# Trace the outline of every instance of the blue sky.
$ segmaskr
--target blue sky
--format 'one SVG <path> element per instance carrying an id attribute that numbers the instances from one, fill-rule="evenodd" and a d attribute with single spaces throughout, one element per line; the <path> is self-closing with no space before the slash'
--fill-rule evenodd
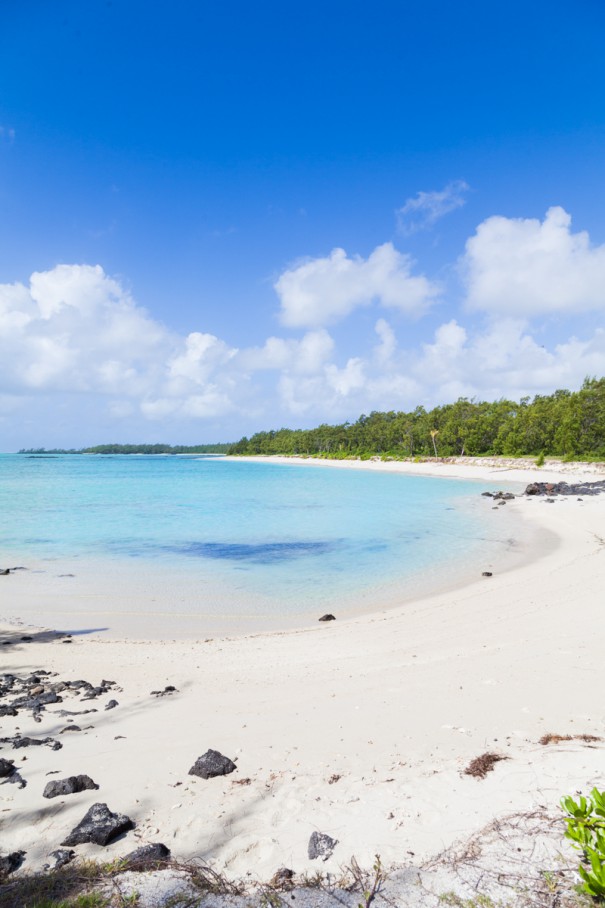
<path id="1" fill-rule="evenodd" d="M 586 374 L 605 374 L 605 106 L 605 56 L 602 52 L 605 9 L 598 0 L 571 3 L 391 2 L 224 3 L 123 0 L 3 0 L 0 17 L 0 449 L 123 441 L 194 442 L 235 439 L 258 429 L 344 421 L 374 409 L 405 409 L 467 397 L 519 396 L 578 386 Z"/>

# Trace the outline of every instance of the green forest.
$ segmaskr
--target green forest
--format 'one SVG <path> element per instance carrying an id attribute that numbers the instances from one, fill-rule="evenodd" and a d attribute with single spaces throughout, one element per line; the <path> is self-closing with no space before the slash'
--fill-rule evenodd
<path id="1" fill-rule="evenodd" d="M 172 446 L 165 444 L 106 444 L 80 449 L 47 449 L 43 448 L 27 449 L 22 449 L 17 453 L 32 455 L 73 454 L 171 454 L 199 454 L 218 453 L 225 454 L 232 447 L 230 443 L 218 443 L 214 444 L 204 444 L 192 446 Z"/>
<path id="2" fill-rule="evenodd" d="M 310 455 L 333 458 L 384 456 L 396 458 L 503 455 L 508 456 L 554 456 L 566 459 L 605 459 L 605 378 L 586 378 L 580 391 L 557 390 L 553 394 L 522 398 L 519 402 L 502 399 L 494 402 L 477 401 L 461 398 L 454 403 L 425 410 L 421 405 L 411 412 L 375 412 L 360 416 L 356 422 L 337 425 L 322 425 L 309 430 L 282 429 L 257 433 L 249 438 L 245 437 L 229 448 L 228 454 L 250 455 L 261 454 Z"/>

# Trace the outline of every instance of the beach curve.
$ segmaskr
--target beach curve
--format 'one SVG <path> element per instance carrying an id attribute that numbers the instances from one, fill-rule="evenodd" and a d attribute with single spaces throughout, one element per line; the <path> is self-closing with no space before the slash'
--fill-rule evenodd
<path id="1" fill-rule="evenodd" d="M 27 866 L 39 867 L 94 801 L 103 800 L 138 823 L 135 832 L 103 850 L 104 859 L 123 854 L 139 842 L 163 840 L 179 858 L 202 857 L 233 876 L 251 873 L 267 879 L 282 864 L 300 873 L 317 869 L 306 853 L 312 831 L 325 832 L 340 842 L 322 869 L 334 870 L 353 854 L 367 867 L 378 852 L 387 868 L 428 859 L 500 815 L 541 805 L 556 807 L 560 795 L 599 783 L 603 745 L 572 740 L 549 746 L 537 743 L 545 733 L 603 735 L 599 685 L 601 662 L 598 636 L 605 554 L 601 531 L 605 498 L 569 499 L 518 498 L 506 505 L 558 539 L 558 544 L 535 561 L 448 592 L 442 592 L 399 609 L 295 631 L 202 641 L 118 642 L 77 636 L 68 647 L 60 642 L 18 642 L 26 629 L 5 628 L 16 641 L 3 648 L 5 671 L 21 674 L 43 666 L 62 679 L 86 678 L 96 684 L 109 676 L 120 685 L 119 706 L 106 713 L 101 699 L 82 732 L 66 737 L 61 751 L 32 747 L 21 767 L 21 753 L 3 745 L 2 756 L 18 762 L 28 787 L 5 787 L 4 848 L 27 850 Z M 49 806 L 40 800 L 48 771 L 64 774 L 88 773 L 101 788 Z M 495 491 L 500 480 L 594 478 L 597 471 L 534 469 L 509 477 L 484 464 L 474 468 L 455 463 L 451 469 L 490 480 Z M 191 764 L 210 747 L 238 760 L 233 776 L 204 781 L 187 776 Z M 3 735 L 57 736 L 66 722 L 52 713 L 53 705 L 37 724 L 23 715 L 3 718 Z M 470 760 L 489 749 L 506 756 L 482 782 L 463 773 Z M 150 696 L 168 684 L 178 689 L 166 697 Z M 99 856 L 98 846 L 81 846 L 77 853 Z"/>

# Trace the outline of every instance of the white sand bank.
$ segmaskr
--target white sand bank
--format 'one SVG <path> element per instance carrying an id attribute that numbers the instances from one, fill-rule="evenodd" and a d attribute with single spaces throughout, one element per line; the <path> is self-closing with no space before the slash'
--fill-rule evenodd
<path id="1" fill-rule="evenodd" d="M 162 841 L 179 857 L 201 856 L 231 874 L 267 878 L 281 865 L 298 871 L 334 870 L 354 856 L 368 867 L 377 852 L 387 867 L 419 862 L 484 826 L 495 816 L 542 806 L 555 809 L 560 795 L 603 784 L 604 745 L 573 741 L 545 746 L 536 743 L 543 733 L 605 735 L 602 644 L 605 567 L 605 496 L 584 499 L 519 499 L 506 505 L 560 540 L 557 547 L 536 561 L 460 588 L 389 612 L 290 632 L 208 641 L 112 642 L 81 636 L 69 644 L 39 640 L 0 647 L 3 670 L 21 674 L 41 668 L 59 673 L 56 679 L 116 680 L 123 690 L 82 704 L 74 696 L 48 708 L 37 724 L 24 713 L 1 719 L 2 734 L 55 735 L 64 743 L 60 751 L 42 747 L 15 750 L 3 744 L 0 756 L 16 760 L 28 786 L 3 785 L 0 817 L 2 850 L 25 849 L 29 868 L 40 865 L 96 800 L 135 819 L 138 828 L 107 848 L 78 845 L 77 853 L 107 857 L 124 854 L 141 842 Z M 429 471 L 494 480 L 555 480 L 559 474 L 551 470 L 505 473 L 490 465 L 378 464 L 369 463 L 363 468 Z M 203 781 L 186 775 L 195 759 L 211 747 L 237 760 L 238 770 L 226 778 Z M 46 801 L 41 796 L 46 781 L 80 773 L 91 775 L 101 789 Z M 462 774 L 470 759 L 490 750 L 508 757 L 483 781 Z M 340 841 L 327 863 L 307 859 L 307 842 L 315 829 Z M 82 732 L 58 735 L 68 720 L 55 715 L 57 709 L 79 710 L 93 707 L 99 712 L 74 717 Z M 179 692 L 156 700 L 149 692 L 174 684 Z M 574 466 L 563 479 L 598 478 Z M 115 710 L 102 709 L 111 696 L 120 702 Z M 349 462 L 318 462 L 346 468 Z"/>

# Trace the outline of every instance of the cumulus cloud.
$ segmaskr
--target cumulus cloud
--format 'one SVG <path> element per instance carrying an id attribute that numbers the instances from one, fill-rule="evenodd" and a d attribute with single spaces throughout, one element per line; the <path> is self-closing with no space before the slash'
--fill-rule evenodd
<path id="1" fill-rule="evenodd" d="M 429 407 L 453 401 L 460 397 L 494 400 L 503 397 L 518 399 L 527 394 L 549 393 L 558 388 L 578 388 L 587 374 L 605 375 L 605 329 L 598 328 L 585 338 L 572 337 L 548 348 L 535 338 L 521 319 L 493 319 L 487 328 L 478 330 L 465 327 L 453 319 L 436 328 L 431 340 L 416 349 L 400 350 L 389 330 L 385 332 L 391 352 L 388 362 L 376 354 L 376 348 L 363 356 L 351 357 L 342 369 L 331 363 L 313 376 L 299 377 L 282 371 L 278 386 L 283 408 L 295 416 L 314 415 L 317 422 L 324 419 L 338 421 L 373 410 L 412 409 L 419 404 Z"/>
<path id="2" fill-rule="evenodd" d="M 281 304 L 281 322 L 288 327 L 318 327 L 339 321 L 359 307 L 366 306 L 376 300 L 383 306 L 397 309 L 408 315 L 416 317 L 424 313 L 440 294 L 440 288 L 424 276 L 411 274 L 414 263 L 410 256 L 398 252 L 391 243 L 385 243 L 375 249 L 367 259 L 358 256 L 348 257 L 343 249 L 335 248 L 328 257 L 312 259 L 283 272 L 274 285 Z"/>
<path id="3" fill-rule="evenodd" d="M 525 317 L 554 313 L 577 313 L 605 309 L 605 245 L 593 246 L 587 232 L 571 232 L 571 216 L 560 207 L 551 207 L 542 222 L 537 219 L 490 217 L 480 224 L 474 236 L 467 241 L 462 263 L 469 309 Z"/>
<path id="4" fill-rule="evenodd" d="M 407 199 L 405 204 L 396 212 L 398 231 L 405 235 L 411 235 L 419 231 L 429 229 L 440 219 L 449 213 L 463 206 L 466 202 L 465 195 L 470 189 L 469 185 L 463 180 L 456 180 L 449 183 L 440 191 L 419 191 L 415 197 Z"/>
<path id="5" fill-rule="evenodd" d="M 293 336 L 271 336 L 257 346 L 239 348 L 201 329 L 182 335 L 170 330 L 137 304 L 121 281 L 106 274 L 100 266 L 64 265 L 32 275 L 28 283 L 0 284 L 0 421 L 22 445 L 19 426 L 35 425 L 45 413 L 61 414 L 73 434 L 81 417 L 105 432 L 120 419 L 128 426 L 209 421 L 220 427 L 227 413 L 232 415 L 230 436 L 237 437 L 243 419 L 256 421 L 256 429 L 280 423 L 342 421 L 375 409 L 411 409 L 420 403 L 431 406 L 464 396 L 491 399 L 549 392 L 558 387 L 577 388 L 587 374 L 605 375 L 605 330 L 583 319 L 583 336 L 570 336 L 563 319 L 557 320 L 558 341 L 538 339 L 530 318 L 550 312 L 563 314 L 602 309 L 605 284 L 605 248 L 592 245 L 586 233 L 572 233 L 568 214 L 557 208 L 549 210 L 544 221 L 491 218 L 483 222 L 467 243 L 463 262 L 469 308 L 490 316 L 477 319 L 451 311 L 428 340 L 415 325 L 413 335 L 382 317 L 373 319 L 374 330 L 356 336 L 343 331 L 348 347 L 338 347 L 325 325 L 373 302 L 417 316 L 438 296 L 438 288 L 425 277 L 412 275 L 412 261 L 387 242 L 364 260 L 336 249 L 328 258 L 312 260 L 284 272 L 276 284 L 283 321 Z M 61 443 L 78 443 L 72 434 Z"/>
<path id="6" fill-rule="evenodd" d="M 379 338 L 379 342 L 374 349 L 374 356 L 378 363 L 382 365 L 387 365 L 391 360 L 397 348 L 397 342 L 395 334 L 391 326 L 385 319 L 381 318 L 375 323 L 375 331 Z"/>
<path id="7" fill-rule="evenodd" d="M 605 331 L 599 327 L 585 340 L 574 337 L 548 348 L 536 340 L 528 330 L 523 320 L 509 319 L 492 320 L 487 330 L 471 333 L 453 320 L 437 329 L 432 343 L 425 344 L 413 364 L 413 374 L 421 380 L 424 375 L 424 385 L 432 402 L 436 403 L 454 399 L 458 396 L 477 397 L 483 399 L 496 399 L 503 396 L 516 399 L 527 394 L 546 393 L 558 388 L 578 388 L 587 374 L 605 375 Z"/>
<path id="8" fill-rule="evenodd" d="M 137 306 L 120 284 L 106 275 L 100 266 L 62 265 L 49 271 L 33 273 L 28 287 L 22 284 L 0 285 L 0 355 L 3 366 L 0 382 L 3 390 L 19 387 L 29 389 L 112 392 L 118 390 L 124 393 L 140 391 L 148 384 L 150 370 L 169 350 L 173 341 L 168 331 Z"/>
<path id="9" fill-rule="evenodd" d="M 319 330 L 307 332 L 301 339 L 287 339 L 275 337 L 269 337 L 261 348 L 250 348 L 241 352 L 240 361 L 242 368 L 249 370 L 279 370 L 286 369 L 299 373 L 313 373 L 319 371 L 332 353 L 334 348 L 334 341 L 328 332 L 324 328 Z"/>
<path id="10" fill-rule="evenodd" d="M 185 337 L 184 346 L 168 363 L 168 374 L 170 385 L 177 394 L 182 392 L 191 384 L 200 385 L 205 384 L 211 375 L 218 367 L 226 365 L 238 352 L 236 348 L 230 348 L 226 343 L 215 336 L 207 333 L 194 332 Z"/>

